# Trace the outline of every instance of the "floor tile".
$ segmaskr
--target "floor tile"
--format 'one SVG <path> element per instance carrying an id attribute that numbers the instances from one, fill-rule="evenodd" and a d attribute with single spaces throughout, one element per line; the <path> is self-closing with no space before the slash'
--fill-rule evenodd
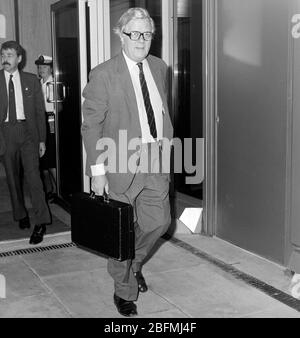
<path id="1" fill-rule="evenodd" d="M 155 292 L 174 304 L 184 312 L 195 318 L 201 318 L 210 317 L 214 318 L 223 317 L 237 317 L 242 316 L 277 305 L 277 301 L 227 274 L 208 265 L 200 265 L 200 266 L 178 271 L 165 272 L 152 275 L 152 284 Z"/>
<path id="2" fill-rule="evenodd" d="M 123 318 L 117 311 L 113 301 L 113 296 L 114 290 L 113 285 L 113 281 L 104 268 L 97 271 L 82 273 L 67 274 L 58 276 L 48 277 L 43 280 L 75 317 L 113 318 Z M 150 291 L 145 294 L 141 295 L 136 303 L 138 308 L 139 316 L 146 317 L 174 310 L 174 307 L 162 298 Z"/>
<path id="3" fill-rule="evenodd" d="M 49 295 L 36 295 L 31 297 L 19 298 L 12 301 L 9 299 L 1 300 L 0 305 L 0 317 L 3 318 L 67 318 L 71 316 L 68 313 L 64 308 L 53 296 Z"/>
<path id="4" fill-rule="evenodd" d="M 48 291 L 41 282 L 39 278 L 25 263 L 20 257 L 13 257 L 9 258 L 1 258 L 0 263 L 0 273 L 5 277 L 6 281 L 6 297 L 7 301 L 13 301 L 17 298 L 49 293 Z"/>
<path id="5" fill-rule="evenodd" d="M 281 304 L 274 307 L 270 308 L 247 315 L 245 318 L 300 318 L 300 313 L 297 311 L 283 304 Z"/>
<path id="6" fill-rule="evenodd" d="M 285 274 L 286 268 L 268 260 L 241 249 L 229 243 L 217 238 L 195 235 L 190 236 L 182 235 L 176 236 L 183 241 L 208 254 L 215 258 L 232 265 L 239 270 L 267 283 L 284 292 L 288 292 L 291 278 Z"/>
<path id="7" fill-rule="evenodd" d="M 106 259 L 74 247 L 75 248 L 62 249 L 58 250 L 48 251 L 41 253 L 29 255 L 24 256 L 24 260 L 41 276 L 48 276 L 67 273 L 69 272 L 88 271 L 100 269 L 102 267 L 106 267 L 107 263 Z"/>
<path id="8" fill-rule="evenodd" d="M 183 267 L 189 267 L 196 266 L 204 262 L 197 257 L 186 251 L 180 248 L 175 247 L 174 245 L 169 242 L 163 241 L 165 240 L 160 240 L 158 245 L 148 259 L 143 268 L 143 273 L 147 274 L 149 272 L 153 272 L 173 270 L 179 269 Z"/>
<path id="9" fill-rule="evenodd" d="M 89 318 L 87 317 L 98 318 L 109 318 L 113 317 L 117 318 L 121 317 L 116 310 L 113 301 L 113 282 L 105 268 L 101 269 L 101 270 L 90 272 L 67 273 L 63 275 L 48 277 L 44 278 L 44 281 L 55 294 L 68 309 L 74 317 Z"/>
<path id="10" fill-rule="evenodd" d="M 143 310 L 139 310 L 139 318 L 178 318 L 182 319 L 187 318 L 191 318 L 178 309 L 172 309 L 172 310 L 156 312 L 152 313 L 143 313 Z M 139 305 L 139 309 L 142 309 L 141 305 L 140 307 Z"/>

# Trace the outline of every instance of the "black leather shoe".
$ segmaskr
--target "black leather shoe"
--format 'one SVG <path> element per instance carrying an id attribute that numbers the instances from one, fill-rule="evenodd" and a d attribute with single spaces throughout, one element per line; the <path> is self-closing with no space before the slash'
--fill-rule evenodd
<path id="1" fill-rule="evenodd" d="M 138 272 L 134 272 L 134 275 L 136 279 L 138 284 L 138 288 L 140 292 L 145 293 L 143 292 L 147 292 L 148 288 L 145 280 L 141 271 L 136 271 Z"/>
<path id="2" fill-rule="evenodd" d="M 30 221 L 28 216 L 26 216 L 26 217 L 20 220 L 19 221 L 19 228 L 23 230 L 27 228 L 29 229 L 31 225 L 30 226 Z"/>
<path id="3" fill-rule="evenodd" d="M 116 305 L 118 312 L 122 315 L 126 317 L 131 317 L 137 315 L 137 310 L 136 306 L 133 301 L 128 301 L 121 298 L 114 294 L 114 304 Z"/>
<path id="4" fill-rule="evenodd" d="M 43 237 L 46 232 L 46 225 L 44 224 L 40 224 L 42 225 L 35 225 L 32 235 L 31 235 L 29 243 L 32 244 L 37 244 L 43 241 Z"/>
<path id="5" fill-rule="evenodd" d="M 55 203 L 56 203 L 57 199 L 57 194 L 52 192 L 50 192 L 46 194 L 46 198 L 48 202 L 52 204 Z"/>
<path id="6" fill-rule="evenodd" d="M 57 194 L 53 193 L 50 200 L 49 201 L 50 204 L 57 204 L 58 200 L 58 198 Z"/>

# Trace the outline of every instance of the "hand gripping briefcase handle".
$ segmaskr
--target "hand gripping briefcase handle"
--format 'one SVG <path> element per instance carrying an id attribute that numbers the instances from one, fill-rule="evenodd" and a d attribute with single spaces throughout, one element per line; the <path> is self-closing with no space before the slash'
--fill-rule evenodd
<path id="1" fill-rule="evenodd" d="M 110 199 L 108 194 L 107 194 L 105 190 L 104 189 L 104 193 L 102 197 L 103 197 L 103 201 L 106 203 L 110 203 Z M 95 192 L 92 191 L 90 195 L 91 200 L 92 199 L 96 199 L 97 196 L 96 196 Z"/>
<path id="2" fill-rule="evenodd" d="M 134 237 L 134 224 L 133 209 L 132 205 L 114 200 L 105 194 L 102 196 L 98 196 L 94 192 L 90 193 L 79 193 L 73 194 L 71 206 L 71 229 L 72 241 L 83 249 L 107 256 L 117 260 L 122 261 L 134 258 L 135 248 Z"/>

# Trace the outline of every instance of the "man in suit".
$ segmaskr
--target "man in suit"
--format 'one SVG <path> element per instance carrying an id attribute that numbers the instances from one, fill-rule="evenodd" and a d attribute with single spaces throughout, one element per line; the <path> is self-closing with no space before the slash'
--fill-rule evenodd
<path id="1" fill-rule="evenodd" d="M 161 159 L 170 160 L 162 155 L 164 140 L 173 138 L 173 129 L 168 110 L 167 97 L 167 66 L 162 60 L 149 54 L 151 43 L 155 29 L 153 20 L 145 9 L 139 8 L 131 8 L 122 15 L 114 32 L 119 35 L 122 45 L 122 52 L 110 60 L 96 67 L 90 74 L 90 80 L 83 93 L 85 100 L 83 106 L 84 121 L 82 127 L 82 133 L 87 153 L 87 173 L 92 179 L 92 189 L 96 194 L 102 196 L 106 190 L 112 199 L 132 204 L 134 209 L 135 233 L 135 259 L 128 261 L 120 262 L 112 259 L 108 259 L 108 271 L 114 280 L 115 289 L 114 302 L 120 314 L 127 316 L 133 316 L 137 314 L 136 302 L 139 292 L 146 292 L 148 288 L 142 273 L 142 266 L 150 251 L 158 240 L 167 230 L 171 222 L 169 198 L 169 174 L 161 171 L 151 171 L 156 166 L 162 167 Z M 140 143 L 136 167 L 130 170 L 113 172 L 108 171 L 104 157 L 104 147 L 99 146 L 98 140 L 113 139 L 117 148 L 117 155 L 108 150 L 109 157 L 105 160 L 110 160 L 110 156 L 118 158 L 126 156 L 126 162 L 134 153 L 129 151 L 125 154 L 122 148 L 124 131 L 126 131 L 127 141 L 138 140 Z M 144 170 L 146 162 L 149 170 Z"/>
<path id="2" fill-rule="evenodd" d="M 23 72 L 17 68 L 22 61 L 23 49 L 16 41 L 7 41 L 1 45 L 1 60 L 3 68 L 0 72 L 0 140 L 3 143 L 0 147 L 12 204 L 14 219 L 19 222 L 19 227 L 22 229 L 30 228 L 30 220 L 24 202 L 21 179 L 21 167 L 23 167 L 24 175 L 29 188 L 35 219 L 35 226 L 30 239 L 30 244 L 37 244 L 41 242 L 46 231 L 46 224 L 51 223 L 49 210 L 45 198 L 39 170 L 39 157 L 43 156 L 45 152 L 46 126 L 45 117 L 45 110 L 41 87 L 37 77 L 33 74 Z"/>

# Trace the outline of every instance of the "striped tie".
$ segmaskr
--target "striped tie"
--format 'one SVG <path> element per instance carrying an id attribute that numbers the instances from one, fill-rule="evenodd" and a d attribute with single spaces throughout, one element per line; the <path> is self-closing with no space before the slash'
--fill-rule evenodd
<path id="1" fill-rule="evenodd" d="M 13 75 L 10 75 L 9 86 L 9 121 L 11 124 L 15 124 L 16 122 L 17 117 L 16 116 L 16 108 L 15 93 L 13 81 L 12 82 Z"/>
<path id="2" fill-rule="evenodd" d="M 157 132 L 155 120 L 154 112 L 151 104 L 149 92 L 145 78 L 143 70 L 143 65 L 141 62 L 137 64 L 139 68 L 140 72 L 139 74 L 140 82 L 144 100 L 145 107 L 147 115 L 150 132 L 153 138 L 156 139 L 157 137 Z"/>

